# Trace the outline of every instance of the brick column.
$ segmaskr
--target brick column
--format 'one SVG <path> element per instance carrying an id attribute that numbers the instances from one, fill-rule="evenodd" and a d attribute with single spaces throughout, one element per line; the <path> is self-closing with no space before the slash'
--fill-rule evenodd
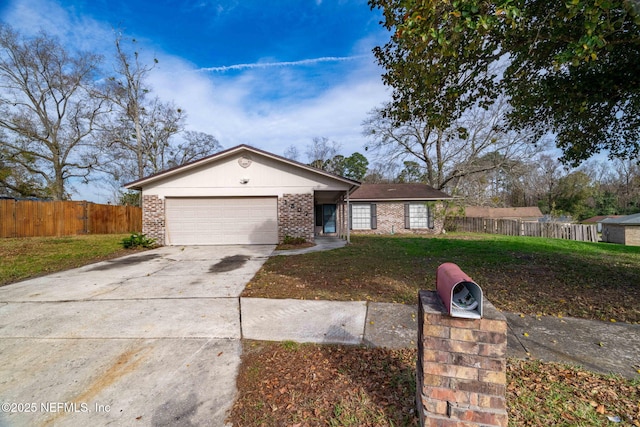
<path id="1" fill-rule="evenodd" d="M 506 427 L 508 419 L 506 408 L 506 371 L 507 325 L 505 317 L 485 299 L 482 319 L 464 319 L 450 317 L 436 292 L 419 291 L 418 351 L 416 399 L 421 426 L 446 427 L 460 427 L 487 426 Z"/>
<path id="2" fill-rule="evenodd" d="M 310 242 L 314 242 L 314 226 L 315 222 L 314 211 L 314 203 L 313 194 L 285 194 L 278 199 L 278 226 L 279 242 L 283 242 L 285 236 L 296 237 L 301 237 Z"/>
<path id="3" fill-rule="evenodd" d="M 156 239 L 156 243 L 160 245 L 164 245 L 165 229 L 165 220 L 164 201 L 156 195 L 142 195 L 142 222 L 142 233 L 146 235 L 147 237 Z"/>

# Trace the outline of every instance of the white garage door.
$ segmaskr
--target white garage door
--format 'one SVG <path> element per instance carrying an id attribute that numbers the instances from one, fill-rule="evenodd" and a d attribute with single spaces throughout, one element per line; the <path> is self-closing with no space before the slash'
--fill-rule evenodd
<path id="1" fill-rule="evenodd" d="M 165 208 L 167 241 L 167 245 L 199 245 L 246 244 L 276 244 L 278 240 L 277 211 L 277 197 L 262 197 L 260 198 L 167 198 Z"/>

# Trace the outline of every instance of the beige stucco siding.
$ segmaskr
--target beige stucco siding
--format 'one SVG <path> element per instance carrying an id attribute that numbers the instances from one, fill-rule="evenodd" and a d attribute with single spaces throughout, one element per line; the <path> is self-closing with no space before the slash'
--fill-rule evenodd
<path id="1" fill-rule="evenodd" d="M 252 153 L 250 154 L 251 164 L 245 168 L 238 163 L 243 154 L 239 153 L 196 168 L 186 170 L 158 181 L 145 185 L 143 194 L 148 195 L 155 195 L 162 199 L 166 197 L 212 197 L 282 196 L 284 194 L 311 194 L 315 191 L 343 191 L 349 188 L 348 184 L 279 161 Z M 246 180 L 245 184 L 240 183 Z"/>
<path id="2" fill-rule="evenodd" d="M 321 199 L 336 203 L 354 186 L 354 182 L 248 149 L 244 149 L 200 162 L 183 166 L 178 169 L 145 179 L 133 184 L 142 188 L 143 214 L 143 232 L 163 244 L 219 244 L 232 242 L 243 243 L 272 243 L 283 240 L 286 236 L 299 237 L 312 241 L 314 237 L 314 199 Z M 268 212 L 261 216 L 258 212 L 259 201 L 267 199 L 273 202 Z M 244 227 L 232 219 L 249 213 L 258 215 L 247 220 Z M 216 216 L 214 207 L 225 205 L 232 210 Z M 167 207 L 174 210 L 168 212 Z"/>

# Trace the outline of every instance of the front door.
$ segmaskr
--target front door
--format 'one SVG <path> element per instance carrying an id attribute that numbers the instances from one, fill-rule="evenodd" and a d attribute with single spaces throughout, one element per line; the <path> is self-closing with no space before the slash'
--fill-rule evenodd
<path id="1" fill-rule="evenodd" d="M 323 233 L 325 234 L 332 233 L 336 233 L 336 204 L 322 204 L 323 220 Z"/>

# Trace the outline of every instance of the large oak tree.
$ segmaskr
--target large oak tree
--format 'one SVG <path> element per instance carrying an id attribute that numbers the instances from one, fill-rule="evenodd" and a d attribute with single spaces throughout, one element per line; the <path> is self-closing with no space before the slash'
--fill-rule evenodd
<path id="1" fill-rule="evenodd" d="M 100 60 L 99 56 L 85 52 L 68 52 L 57 39 L 44 33 L 32 38 L 23 38 L 8 25 L 0 24 L 0 127 L 4 131 L 0 140 L 1 184 L 17 195 L 47 197 L 58 200 L 67 199 L 69 181 L 74 178 L 86 179 L 96 165 L 92 163 L 91 153 L 94 149 L 92 136 L 97 120 L 104 113 L 103 102 L 93 94 L 93 82 Z"/>
<path id="2" fill-rule="evenodd" d="M 517 129 L 534 128 L 536 138 L 551 132 L 564 153 L 563 160 L 574 165 L 603 150 L 608 150 L 613 157 L 638 157 L 640 149 L 640 22 L 637 1 L 626 0 L 369 0 L 370 7 L 382 9 L 384 16 L 383 26 L 393 32 L 389 42 L 373 51 L 385 70 L 383 81 L 393 88 L 393 102 L 384 112 L 398 123 L 417 118 L 427 122 L 435 129 L 445 129 L 473 105 L 488 105 L 500 94 L 506 94 L 513 108 L 509 118 L 510 126 Z M 491 72 L 496 63 L 508 65 L 503 72 Z"/>

